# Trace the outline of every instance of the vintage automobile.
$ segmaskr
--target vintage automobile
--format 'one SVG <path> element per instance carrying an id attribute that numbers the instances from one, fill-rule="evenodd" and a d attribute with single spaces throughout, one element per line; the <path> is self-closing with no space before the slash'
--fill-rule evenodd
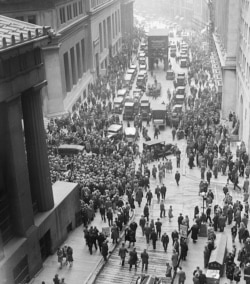
<path id="1" fill-rule="evenodd" d="M 133 83 L 136 77 L 136 73 L 135 69 L 128 69 L 126 73 L 127 74 L 131 74 L 132 76 L 132 81 Z"/>
<path id="2" fill-rule="evenodd" d="M 183 68 L 187 68 L 188 67 L 187 64 L 187 59 L 181 59 L 180 62 L 180 67 Z"/>
<path id="3" fill-rule="evenodd" d="M 182 86 L 186 86 L 186 82 L 185 73 L 178 73 L 177 76 L 176 81 L 177 87 Z"/>
<path id="4" fill-rule="evenodd" d="M 147 70 L 147 66 L 146 63 L 140 63 L 139 66 L 139 70 L 142 71 L 146 71 Z"/>
<path id="5" fill-rule="evenodd" d="M 167 143 L 166 145 L 166 142 L 162 140 L 153 140 L 151 141 L 143 142 L 143 150 L 147 151 L 147 150 L 151 151 L 152 147 L 155 151 L 157 151 L 158 158 L 161 158 L 165 156 L 174 154 L 175 150 L 175 146 L 171 143 Z"/>
<path id="6" fill-rule="evenodd" d="M 126 89 L 119 89 L 117 92 L 117 97 L 122 97 L 125 102 L 125 98 L 129 93 L 130 92 Z"/>
<path id="7" fill-rule="evenodd" d="M 113 112 L 119 114 L 121 114 L 123 109 L 124 98 L 122 97 L 117 97 L 115 98 L 114 99 L 114 103 Z"/>
<path id="8" fill-rule="evenodd" d="M 166 106 L 165 104 L 161 104 L 159 105 L 153 105 L 151 109 L 152 120 L 154 125 L 158 125 L 160 127 L 165 127 L 166 123 Z"/>
<path id="9" fill-rule="evenodd" d="M 172 112 L 175 113 L 182 113 L 183 109 L 183 104 L 175 104 L 172 109 Z"/>
<path id="10" fill-rule="evenodd" d="M 122 139 L 123 132 L 123 128 L 121 124 L 113 124 L 111 125 L 110 125 L 107 131 L 107 138 L 111 139 L 112 140 L 117 140 Z"/>
<path id="11" fill-rule="evenodd" d="M 156 83 L 158 84 L 148 84 L 146 93 L 148 96 L 152 96 L 156 98 L 157 97 L 161 95 L 161 83 Z"/>
<path id="12" fill-rule="evenodd" d="M 134 114 L 135 116 L 134 109 L 134 102 L 126 102 L 124 106 L 123 119 L 124 120 L 134 120 Z"/>
<path id="13" fill-rule="evenodd" d="M 78 154 L 83 152 L 84 148 L 84 146 L 71 144 L 62 144 L 64 145 L 60 145 L 57 150 L 59 155 L 63 156 L 62 157 L 66 156 L 70 156 Z"/>
<path id="14" fill-rule="evenodd" d="M 146 120 L 151 117 L 151 112 L 149 99 L 144 95 L 143 95 L 140 101 L 140 112 L 142 119 L 142 120 Z"/>
<path id="15" fill-rule="evenodd" d="M 143 72 L 145 71 L 140 71 L 137 77 L 136 85 L 138 89 L 139 88 L 144 91 L 145 91 L 146 87 L 146 78 L 144 73 Z"/>
<path id="16" fill-rule="evenodd" d="M 132 89 L 133 81 L 133 75 L 131 74 L 125 74 L 123 80 L 123 84 L 124 88 L 128 89 L 126 90 L 130 90 Z"/>
<path id="17" fill-rule="evenodd" d="M 134 127 L 127 127 L 124 132 L 125 136 L 126 139 L 128 143 L 132 143 L 136 141 L 136 128 Z"/>
<path id="18" fill-rule="evenodd" d="M 185 100 L 185 96 L 183 95 L 178 95 L 180 94 L 174 96 L 176 97 L 174 99 L 175 105 L 182 105 L 183 104 Z"/>
<path id="19" fill-rule="evenodd" d="M 174 80 L 175 78 L 175 74 L 173 70 L 168 70 L 166 73 L 166 80 Z"/>
<path id="20" fill-rule="evenodd" d="M 165 278 L 167 277 L 158 277 L 151 275 L 147 275 L 143 274 L 139 276 L 138 277 L 136 281 L 136 284 L 168 284 L 172 283 L 172 279 L 171 277 Z"/>
<path id="21" fill-rule="evenodd" d="M 181 95 L 185 95 L 186 87 L 182 86 L 180 86 L 176 88 L 176 94 Z"/>

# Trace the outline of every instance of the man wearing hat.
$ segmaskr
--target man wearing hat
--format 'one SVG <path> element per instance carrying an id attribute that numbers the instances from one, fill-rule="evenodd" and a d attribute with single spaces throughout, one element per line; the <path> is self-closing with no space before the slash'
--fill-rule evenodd
<path id="1" fill-rule="evenodd" d="M 250 263 L 247 263 L 244 269 L 244 279 L 246 282 L 244 283 L 249 284 L 250 284 Z"/>

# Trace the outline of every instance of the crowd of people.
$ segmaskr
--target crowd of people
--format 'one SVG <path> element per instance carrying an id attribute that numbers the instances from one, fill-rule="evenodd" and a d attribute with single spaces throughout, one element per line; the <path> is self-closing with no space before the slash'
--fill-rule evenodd
<path id="1" fill-rule="evenodd" d="M 162 233 L 162 219 L 167 215 L 164 203 L 167 188 L 162 181 L 167 173 L 172 173 L 172 161 L 163 156 L 163 161 L 159 163 L 150 170 L 148 164 L 159 160 L 159 154 L 163 149 L 145 150 L 139 154 L 140 161 L 137 167 L 135 162 L 138 152 L 138 146 L 136 142 L 128 144 L 125 138 L 115 142 L 107 138 L 107 128 L 112 124 L 117 122 L 117 117 L 108 115 L 112 109 L 112 103 L 116 89 L 121 88 L 123 75 L 128 65 L 127 56 L 121 54 L 112 59 L 106 76 L 98 79 L 89 89 L 87 100 L 82 104 L 77 105 L 73 113 L 60 119 L 52 119 L 48 125 L 47 139 L 49 150 L 49 158 L 52 182 L 59 180 L 79 183 L 79 196 L 81 203 L 81 218 L 84 228 L 84 235 L 90 255 L 94 250 L 99 250 L 106 262 L 109 252 L 107 235 L 90 225 L 98 209 L 104 223 L 108 222 L 111 232 L 111 239 L 114 244 L 119 243 L 121 233 L 124 228 L 125 240 L 119 250 L 121 265 L 125 265 L 126 256 L 129 255 L 129 269 L 137 268 L 139 258 L 142 264 L 141 269 L 147 272 L 150 256 L 146 249 L 138 256 L 135 246 L 137 229 L 139 224 L 147 245 L 151 242 L 154 251 L 159 240 L 167 253 L 170 237 L 166 232 Z M 180 226 L 184 225 L 187 229 L 187 234 L 196 244 L 202 224 L 209 222 L 214 232 L 223 232 L 227 224 L 231 227 L 233 243 L 238 232 L 239 241 L 245 245 L 238 253 L 239 267 L 235 262 L 236 250 L 229 253 L 225 260 L 227 278 L 239 282 L 241 277 L 241 268 L 243 264 L 246 270 L 250 264 L 250 236 L 247 228 L 249 211 L 248 198 L 250 165 L 244 142 L 236 149 L 236 159 L 232 154 L 230 146 L 230 130 L 220 122 L 220 96 L 217 92 L 211 69 L 197 39 L 193 38 L 188 41 L 191 57 L 187 80 L 190 88 L 190 94 L 187 99 L 185 112 L 178 117 L 178 125 L 173 133 L 173 141 L 176 133 L 183 131 L 187 144 L 186 152 L 189 168 L 198 167 L 201 173 L 201 181 L 199 191 L 205 194 L 206 204 L 205 214 L 200 214 L 198 205 L 194 209 L 194 223 L 190 226 L 188 216 L 178 216 L 177 229 L 171 233 L 172 243 L 171 263 L 166 263 L 166 277 L 172 277 L 177 272 L 179 276 L 179 283 L 184 283 L 187 277 L 180 264 L 186 260 L 189 249 L 187 239 L 182 237 L 180 233 Z M 214 204 L 214 196 L 210 186 L 212 175 L 216 179 L 219 173 L 228 177 L 227 184 L 223 189 L 225 196 L 223 204 Z M 150 178 L 159 179 L 160 186 L 156 186 L 155 193 L 160 209 L 160 217 L 155 223 L 150 217 L 150 206 L 153 195 L 150 185 Z M 58 156 L 58 146 L 62 144 L 75 144 L 84 146 L 84 153 L 72 156 Z M 242 192 L 244 196 L 244 205 L 238 200 L 233 201 L 228 189 L 229 180 L 234 184 L 233 188 L 241 190 L 239 183 L 239 177 L 245 177 Z M 73 262 L 73 249 L 69 247 L 57 249 L 58 261 L 63 268 L 63 261 L 71 266 Z M 135 221 L 129 223 L 130 214 L 135 208 L 135 201 L 140 208 L 144 196 L 147 201 L 138 225 Z M 215 234 L 210 234 L 204 255 L 204 263 L 207 268 L 211 253 L 215 248 Z M 193 274 L 193 284 L 206 284 L 206 275 L 197 267 Z M 179 169 L 181 153 L 177 145 L 174 152 Z M 171 204 L 168 211 L 169 222 L 173 216 L 173 209 Z M 179 186 L 180 175 L 178 170 L 175 175 L 176 182 Z M 230 112 L 229 121 L 235 121 L 235 117 Z M 138 127 L 140 132 L 145 131 L 144 127 Z M 126 242 L 130 243 L 127 249 Z"/>

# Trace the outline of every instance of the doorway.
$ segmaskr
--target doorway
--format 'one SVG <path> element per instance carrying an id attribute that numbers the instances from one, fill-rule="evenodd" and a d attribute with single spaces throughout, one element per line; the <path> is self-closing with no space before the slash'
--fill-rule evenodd
<path id="1" fill-rule="evenodd" d="M 43 262 L 47 259 L 48 255 L 49 257 L 51 253 L 51 236 L 50 231 L 49 229 L 39 241 L 40 247 L 41 257 Z"/>

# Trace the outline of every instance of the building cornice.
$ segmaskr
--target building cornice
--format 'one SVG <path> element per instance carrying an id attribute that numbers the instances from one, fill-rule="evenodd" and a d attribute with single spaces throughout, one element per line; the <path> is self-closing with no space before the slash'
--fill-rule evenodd
<path id="1" fill-rule="evenodd" d="M 223 51 L 221 48 L 219 39 L 217 35 L 213 34 L 213 38 L 215 45 L 216 50 L 220 63 L 222 69 L 231 70 L 236 70 L 236 56 L 231 56 L 226 53 L 226 51 Z"/>

